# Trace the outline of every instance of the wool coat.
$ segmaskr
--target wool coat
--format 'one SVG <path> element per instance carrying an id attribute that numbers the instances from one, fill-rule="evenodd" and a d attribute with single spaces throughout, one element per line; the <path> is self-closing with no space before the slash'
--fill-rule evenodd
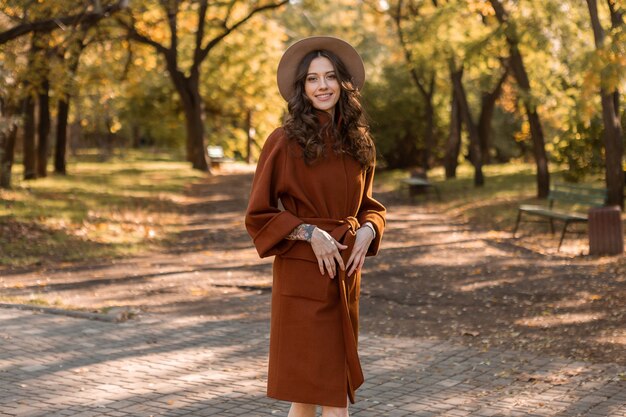
<path id="1" fill-rule="evenodd" d="M 365 170 L 350 154 L 333 152 L 331 136 L 327 135 L 325 153 L 321 159 L 311 164 L 305 164 L 300 145 L 287 138 L 283 128 L 278 128 L 268 138 L 262 150 L 253 182 L 245 222 L 259 255 L 263 257 L 274 256 L 268 383 L 267 392 L 269 397 L 294 402 L 339 407 L 347 407 L 347 399 L 354 403 L 354 392 L 364 381 L 357 351 L 360 280 L 360 270 L 349 276 L 337 267 L 338 273 L 334 279 L 320 273 L 317 261 L 309 242 L 285 239 L 301 223 L 313 224 L 329 233 L 349 248 L 340 252 L 345 264 L 354 244 L 356 231 L 364 222 L 370 222 L 376 230 L 376 236 L 367 251 L 368 257 L 378 252 L 385 225 L 385 207 L 372 197 L 373 166 Z M 317 113 L 319 124 L 331 123 L 327 113 Z"/>

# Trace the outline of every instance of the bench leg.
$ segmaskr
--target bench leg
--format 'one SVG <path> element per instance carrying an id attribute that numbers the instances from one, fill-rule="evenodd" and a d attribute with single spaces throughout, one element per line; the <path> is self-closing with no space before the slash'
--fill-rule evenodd
<path id="1" fill-rule="evenodd" d="M 554 222 L 552 218 L 550 218 L 549 221 L 551 234 L 554 234 L 555 233 Z"/>
<path id="2" fill-rule="evenodd" d="M 570 223 L 569 221 L 565 221 L 562 231 L 559 243 L 557 250 L 557 252 L 559 252 L 566 233 L 568 227 Z"/>
<path id="3" fill-rule="evenodd" d="M 513 232 L 513 238 L 515 238 L 516 233 L 518 229 L 519 224 L 521 220 L 522 211 L 520 210 L 518 210 L 518 213 L 515 226 Z"/>

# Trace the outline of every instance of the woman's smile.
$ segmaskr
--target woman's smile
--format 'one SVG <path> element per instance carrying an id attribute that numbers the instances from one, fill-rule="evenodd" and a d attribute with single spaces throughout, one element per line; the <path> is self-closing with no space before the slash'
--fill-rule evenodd
<path id="1" fill-rule="evenodd" d="M 323 93 L 315 96 L 319 99 L 317 100 L 325 101 L 331 98 L 332 94 L 333 93 Z"/>

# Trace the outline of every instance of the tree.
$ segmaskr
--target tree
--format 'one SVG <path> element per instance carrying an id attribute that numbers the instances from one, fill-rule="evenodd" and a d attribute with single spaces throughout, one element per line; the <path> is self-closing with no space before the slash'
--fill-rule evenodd
<path id="1" fill-rule="evenodd" d="M 161 16 L 155 13 L 156 4 L 147 1 L 143 8 L 131 11 L 130 19 L 119 19 L 120 23 L 126 28 L 131 39 L 151 47 L 164 58 L 167 71 L 181 100 L 185 117 L 187 135 L 186 148 L 188 161 L 192 163 L 193 168 L 204 171 L 210 171 L 206 160 L 203 100 L 200 93 L 201 66 L 217 45 L 221 43 L 228 35 L 237 30 L 257 13 L 277 8 L 289 2 L 282 0 L 276 3 L 254 3 L 249 7 L 244 6 L 242 1 L 233 1 L 226 3 L 203 0 L 196 2 L 181 0 L 158 2 L 169 32 L 169 36 L 165 35 L 163 31 L 149 30 L 153 27 L 158 27 Z M 179 24 L 180 19 L 187 19 L 187 29 L 191 25 L 193 14 L 196 22 L 195 28 L 190 32 Z M 165 37 L 169 37 L 169 45 L 165 41 Z"/>
<path id="2" fill-rule="evenodd" d="M 444 160 L 443 161 L 446 179 L 456 178 L 456 172 L 458 165 L 458 161 L 461 145 L 461 139 L 462 119 L 460 113 L 461 112 L 459 102 L 454 88 L 451 95 L 450 108 L 450 116 L 448 140 L 446 144 Z M 451 73 L 451 83 L 453 83 L 453 78 L 454 74 Z"/>
<path id="3" fill-rule="evenodd" d="M 608 191 L 608 204 L 619 205 L 623 210 L 624 206 L 624 181 L 623 156 L 624 152 L 623 137 L 623 133 L 620 120 L 617 109 L 616 90 L 616 86 L 611 86 L 607 79 L 608 75 L 605 70 L 601 72 L 600 89 L 600 94 L 604 127 L 604 132 L 603 136 L 604 140 L 606 171 L 605 177 Z M 587 0 L 590 18 L 593 31 L 596 50 L 602 52 L 605 47 L 605 34 L 599 19 L 596 0 Z"/>
<path id="4" fill-rule="evenodd" d="M 467 129 L 470 140 L 470 159 L 475 169 L 474 182 L 475 186 L 484 186 L 484 176 L 482 171 L 483 159 L 481 152 L 480 141 L 478 129 L 472 117 L 464 87 L 462 82 L 463 72 L 463 67 L 458 68 L 452 57 L 449 62 L 454 94 L 457 102 L 461 118 Z"/>
<path id="5" fill-rule="evenodd" d="M 406 39 L 406 35 L 402 26 L 403 14 L 403 0 L 398 1 L 393 17 L 399 42 L 404 54 L 405 59 L 408 66 L 411 79 L 422 96 L 424 103 L 424 117 L 426 121 L 424 132 L 424 147 L 421 158 L 420 165 L 424 173 L 428 172 L 430 161 L 430 156 L 435 147 L 435 135 L 434 131 L 435 123 L 435 107 L 433 102 L 435 93 L 435 71 L 425 69 L 426 65 L 421 66 L 420 71 L 416 68 L 415 59 Z M 419 15 L 419 8 L 409 6 L 409 10 L 412 14 L 411 18 L 416 19 Z M 433 1 L 434 7 L 437 7 L 437 2 Z"/>
<path id="6" fill-rule="evenodd" d="M 495 86 L 492 91 L 484 90 L 481 93 L 481 109 L 479 119 L 477 126 L 481 155 L 483 160 L 483 164 L 488 164 L 491 160 L 490 156 L 492 121 L 496 103 L 502 91 L 502 87 L 509 74 L 509 66 L 507 61 L 503 61 L 504 69 Z"/>
<path id="7" fill-rule="evenodd" d="M 11 173 L 14 160 L 14 151 L 19 121 L 17 104 L 9 92 L 14 90 L 15 86 L 8 74 L 4 69 L 2 63 L 0 63 L 0 188 L 11 188 Z"/>
<path id="8" fill-rule="evenodd" d="M 503 6 L 499 0 L 489 0 L 499 24 L 503 27 L 503 32 L 509 47 L 511 69 L 519 87 L 523 92 L 522 98 L 530 126 L 531 135 L 533 142 L 533 148 L 537 170 L 537 197 L 544 198 L 549 194 L 550 179 L 547 156 L 545 148 L 545 141 L 542 127 L 539 115 L 537 109 L 537 103 L 533 100 L 529 78 L 518 46 L 519 42 L 519 35 L 515 23 L 506 12 Z"/>
<path id="9" fill-rule="evenodd" d="M 86 31 L 82 30 L 75 40 L 66 47 L 61 47 L 57 48 L 57 54 L 60 60 L 65 60 L 66 64 L 66 72 L 65 83 L 59 88 L 60 92 L 57 107 L 56 137 L 54 159 L 54 172 L 58 174 L 65 175 L 67 172 L 66 168 L 67 132 L 69 112 L 70 113 L 71 91 L 75 91 L 75 87 L 72 82 L 76 74 L 78 68 L 80 56 L 86 45 L 82 40 Z"/>
<path id="10" fill-rule="evenodd" d="M 10 28 L 0 32 L 0 46 L 10 42 L 15 43 L 21 38 L 31 35 L 30 50 L 28 54 L 28 65 L 23 69 L 17 64 L 13 71 L 24 81 L 19 93 L 22 97 L 22 104 L 24 123 L 24 179 L 33 179 L 47 176 L 47 162 L 49 150 L 49 134 L 51 126 L 50 115 L 50 65 L 56 47 L 61 47 L 66 37 L 70 39 L 78 26 L 84 29 L 95 25 L 103 19 L 127 7 L 128 0 L 122 0 L 115 2 L 93 0 L 68 8 L 66 2 L 54 1 L 44 3 L 24 1 L 2 6 L 1 12 L 12 22 L 18 22 Z M 60 32 L 64 34 L 55 44 L 52 37 L 53 32 Z M 59 134 L 65 135 L 63 119 L 59 119 Z M 61 106 L 59 113 L 60 118 L 67 116 L 67 110 Z M 35 120 L 35 104 L 38 104 L 38 120 Z"/>

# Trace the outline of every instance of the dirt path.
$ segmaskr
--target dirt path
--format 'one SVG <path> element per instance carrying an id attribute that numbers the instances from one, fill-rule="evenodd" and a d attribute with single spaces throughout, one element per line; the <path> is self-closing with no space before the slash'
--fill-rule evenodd
<path id="1" fill-rule="evenodd" d="M 361 303 L 363 328 L 378 334 L 442 338 L 486 349 L 495 346 L 556 354 L 578 359 L 626 364 L 626 269 L 622 258 L 604 258 L 549 256 L 535 252 L 503 232 L 481 232 L 457 218 L 435 213 L 437 205 L 414 206 L 392 194 L 377 194 L 389 209 L 388 225 L 381 254 L 366 263 Z M 189 188 L 189 204 L 182 208 L 188 216 L 187 227 L 175 238 L 176 245 L 145 257 L 34 271 L 5 272 L 0 279 L 0 291 L 2 296 L 99 311 L 131 309 L 142 315 L 193 316 L 205 319 L 230 317 L 256 319 L 268 317 L 271 276 L 271 260 L 259 260 L 243 225 L 243 216 L 252 175 L 251 170 L 238 168 L 223 172 Z"/>

